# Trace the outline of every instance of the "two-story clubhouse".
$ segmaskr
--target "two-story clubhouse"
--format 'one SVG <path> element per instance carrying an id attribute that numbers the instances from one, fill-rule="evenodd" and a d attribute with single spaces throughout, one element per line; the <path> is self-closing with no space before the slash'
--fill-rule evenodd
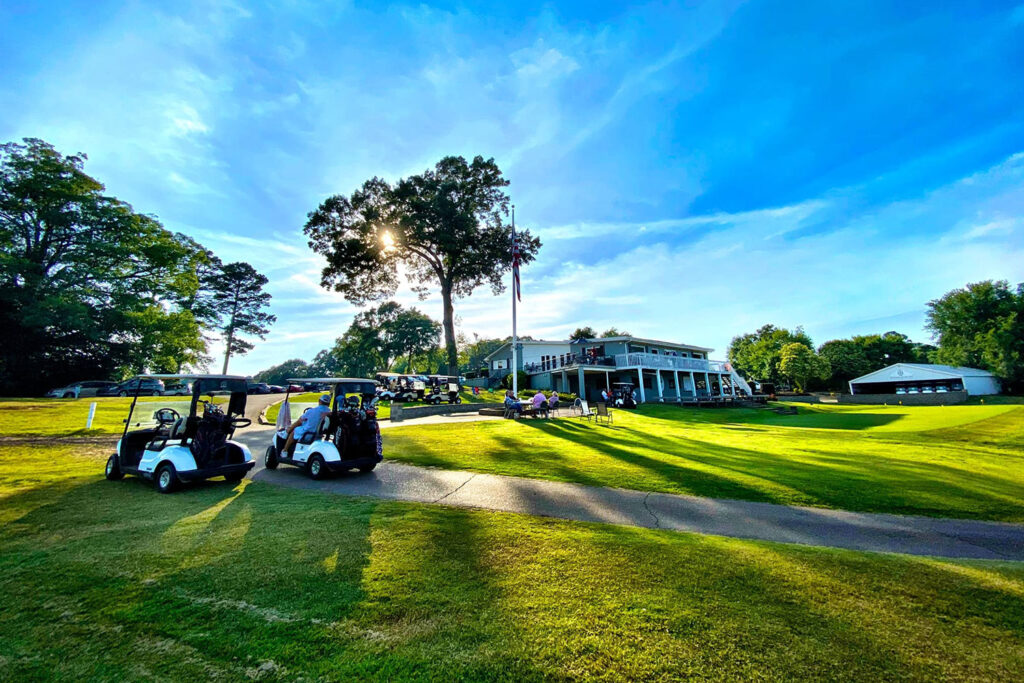
<path id="1" fill-rule="evenodd" d="M 524 340 L 518 342 L 517 367 L 529 375 L 529 388 L 574 393 L 591 400 L 596 400 L 602 389 L 610 390 L 616 383 L 633 384 L 641 402 L 668 401 L 711 396 L 734 396 L 750 392 L 749 387 L 726 362 L 709 360 L 708 355 L 713 349 L 699 346 L 633 337 L 622 336 L 572 341 Z M 490 377 L 495 380 L 511 373 L 512 351 L 511 343 L 506 343 L 486 357 Z"/>

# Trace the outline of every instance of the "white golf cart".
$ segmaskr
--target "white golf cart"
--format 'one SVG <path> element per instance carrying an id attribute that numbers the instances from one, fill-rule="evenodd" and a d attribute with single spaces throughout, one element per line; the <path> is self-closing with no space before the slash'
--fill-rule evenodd
<path id="1" fill-rule="evenodd" d="M 121 439 L 117 443 L 116 451 L 107 461 L 105 473 L 108 480 L 119 480 L 130 474 L 154 481 L 158 491 L 165 493 L 173 491 L 180 483 L 222 476 L 229 482 L 238 482 L 256 464 L 247 446 L 231 440 L 235 429 L 248 426 L 251 421 L 244 417 L 247 394 L 246 378 L 221 375 L 143 375 L 139 379 L 169 379 L 189 381 L 192 388 L 191 398 L 176 399 L 162 397 L 156 400 L 139 399 L 138 391 L 133 400 Z M 229 395 L 225 406 L 214 403 L 214 395 Z"/>
<path id="2" fill-rule="evenodd" d="M 324 416 L 315 428 L 306 432 L 296 443 L 291 454 L 286 451 L 287 429 L 291 419 L 285 411 L 291 409 L 287 394 L 281 409 L 273 442 L 268 446 L 265 456 L 265 466 L 272 470 L 282 463 L 304 468 L 312 479 L 323 479 L 330 473 L 336 473 L 357 469 L 364 473 L 372 471 L 383 458 L 381 434 L 376 415 L 376 382 L 368 379 L 348 378 L 319 378 L 304 380 L 288 379 L 289 383 L 321 383 L 332 387 L 331 412 Z"/>

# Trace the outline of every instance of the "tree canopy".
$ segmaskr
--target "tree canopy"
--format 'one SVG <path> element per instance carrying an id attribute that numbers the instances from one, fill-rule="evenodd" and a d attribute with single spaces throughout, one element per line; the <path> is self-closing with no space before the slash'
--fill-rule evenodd
<path id="1" fill-rule="evenodd" d="M 806 391 L 809 382 L 814 379 L 826 380 L 829 376 L 831 371 L 829 361 L 825 358 L 816 354 L 812 348 L 802 343 L 796 342 L 784 345 L 779 354 L 779 371 L 782 376 L 790 380 L 795 388 L 799 391 Z"/>
<path id="2" fill-rule="evenodd" d="M 288 379 L 295 378 L 300 378 L 308 376 L 317 376 L 310 372 L 309 365 L 301 359 L 291 359 L 259 372 L 254 376 L 254 380 L 273 385 L 286 385 Z"/>
<path id="3" fill-rule="evenodd" d="M 580 341 L 595 338 L 597 335 L 593 328 L 589 326 L 578 328 L 571 333 L 569 337 L 570 341 Z"/>
<path id="4" fill-rule="evenodd" d="M 761 327 L 756 332 L 738 336 L 733 338 L 728 349 L 728 359 L 737 371 L 749 378 L 777 383 L 783 376 L 780 370 L 782 348 L 788 344 L 798 343 L 810 348 L 814 347 L 811 340 L 800 326 L 791 331 L 769 324 Z"/>
<path id="5" fill-rule="evenodd" d="M 220 329 L 225 341 L 225 355 L 222 373 L 227 374 L 231 355 L 243 355 L 253 348 L 253 344 L 245 339 L 243 335 L 255 336 L 262 340 L 277 317 L 266 312 L 271 296 L 264 288 L 268 281 L 267 277 L 257 272 L 250 264 L 243 262 L 234 262 L 212 270 L 204 281 L 211 293 L 209 307 L 212 317 L 219 321 Z"/>
<path id="6" fill-rule="evenodd" d="M 38 393 L 40 381 L 49 384 L 149 370 L 178 371 L 182 365 L 197 363 L 205 346 L 197 316 L 189 309 L 199 293 L 197 270 L 209 262 L 209 253 L 190 238 L 166 230 L 154 217 L 136 213 L 128 204 L 106 194 L 103 184 L 84 172 L 85 155 L 63 155 L 45 141 L 29 138 L 20 143 L 0 144 L 0 389 L 10 393 Z"/>
<path id="7" fill-rule="evenodd" d="M 938 341 L 938 349 L 933 355 L 938 362 L 956 366 L 976 367 L 988 370 L 1000 378 L 1010 390 L 1024 389 L 1024 284 L 1018 284 L 1014 290 L 1006 281 L 984 281 L 951 291 L 928 304 L 927 326 Z"/>
<path id="8" fill-rule="evenodd" d="M 327 258 L 321 279 L 323 286 L 343 293 L 348 300 L 358 304 L 389 298 L 396 292 L 402 273 L 421 296 L 425 296 L 430 284 L 439 287 L 442 299 L 444 337 L 449 372 L 457 371 L 458 362 L 454 322 L 453 299 L 470 295 L 476 288 L 488 282 L 496 295 L 505 289 L 501 277 L 511 269 L 511 226 L 504 221 L 510 203 L 504 189 L 508 184 L 494 160 L 477 156 L 470 162 L 460 155 L 442 158 L 433 168 L 391 184 L 375 176 L 349 196 L 333 195 L 308 216 L 305 231 L 312 249 Z M 521 264 L 532 262 L 540 247 L 540 241 L 527 230 L 518 231 Z"/>

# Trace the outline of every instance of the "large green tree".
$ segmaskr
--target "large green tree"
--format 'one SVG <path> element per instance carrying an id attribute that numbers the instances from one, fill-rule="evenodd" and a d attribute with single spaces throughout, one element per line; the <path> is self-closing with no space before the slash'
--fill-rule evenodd
<path id="1" fill-rule="evenodd" d="M 211 291 L 210 302 L 213 316 L 219 320 L 219 329 L 225 341 L 225 355 L 222 373 L 227 375 L 230 358 L 234 355 L 243 355 L 253 348 L 253 344 L 245 339 L 243 335 L 264 339 L 271 325 L 276 321 L 276 317 L 265 310 L 269 306 L 271 295 L 263 289 L 268 282 L 267 277 L 257 272 L 250 264 L 243 262 L 228 263 L 211 272 L 208 280 Z"/>
<path id="2" fill-rule="evenodd" d="M 103 184 L 84 172 L 85 155 L 63 155 L 47 142 L 27 138 L 21 143 L 0 144 L 0 391 L 20 393 L 39 391 L 45 385 L 80 379 L 97 378 L 146 369 L 172 370 L 197 361 L 204 347 L 198 321 L 187 305 L 199 288 L 196 272 L 207 259 L 207 252 L 190 239 L 167 231 L 155 218 L 134 212 L 128 204 L 106 194 Z"/>
<path id="3" fill-rule="evenodd" d="M 569 336 L 569 341 L 584 341 L 596 337 L 597 335 L 594 329 L 589 326 L 583 326 L 575 329 Z"/>
<path id="4" fill-rule="evenodd" d="M 298 379 L 312 375 L 306 362 L 300 359 L 291 359 L 279 364 L 271 367 L 259 372 L 254 376 L 254 380 L 273 385 L 286 385 L 288 380 L 294 378 Z"/>
<path id="5" fill-rule="evenodd" d="M 308 218 L 305 229 L 311 247 L 328 261 L 322 272 L 322 285 L 343 293 L 347 299 L 357 304 L 389 298 L 396 292 L 402 272 L 421 296 L 426 296 L 429 284 L 438 287 L 442 298 L 444 339 L 449 372 L 456 372 L 458 363 L 455 329 L 454 299 L 470 295 L 476 288 L 487 282 L 496 295 L 505 289 L 501 277 L 511 269 L 511 227 L 505 221 L 510 203 L 504 189 L 508 184 L 494 160 L 477 156 L 470 162 L 458 155 L 442 158 L 435 167 L 392 184 L 374 177 L 349 196 L 335 195 L 325 200 Z M 524 229 L 518 233 L 521 264 L 534 260 L 541 242 Z"/>
<path id="6" fill-rule="evenodd" d="M 819 347 L 818 354 L 829 362 L 831 373 L 827 381 L 829 388 L 842 390 L 847 387 L 850 380 L 879 368 L 873 367 L 862 345 L 852 340 L 845 339 L 827 341 Z"/>
<path id="7" fill-rule="evenodd" d="M 788 344 L 799 343 L 809 348 L 813 347 L 811 340 L 800 326 L 791 331 L 769 324 L 761 327 L 756 332 L 738 336 L 733 338 L 728 349 L 728 359 L 738 372 L 751 379 L 777 383 L 782 376 L 780 372 L 781 354 L 782 348 Z"/>
<path id="8" fill-rule="evenodd" d="M 958 366 L 978 367 L 988 370 L 1000 378 L 1010 390 L 1024 389 L 1024 283 L 1012 289 L 1006 281 L 984 281 L 951 291 L 940 298 L 928 303 L 927 326 L 938 341 L 938 349 L 934 355 L 938 362 Z"/>
<path id="9" fill-rule="evenodd" d="M 798 391 L 805 391 L 812 380 L 825 380 L 830 376 L 831 370 L 828 359 L 816 354 L 812 348 L 802 343 L 795 342 L 784 345 L 780 351 L 779 371 L 782 376 L 790 380 Z"/>

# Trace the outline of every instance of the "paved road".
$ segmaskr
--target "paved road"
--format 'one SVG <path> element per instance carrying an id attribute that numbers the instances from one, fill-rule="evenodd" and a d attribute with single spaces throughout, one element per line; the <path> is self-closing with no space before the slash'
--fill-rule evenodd
<path id="1" fill-rule="evenodd" d="M 1024 561 L 1024 525 L 852 512 L 595 487 L 541 480 L 410 466 L 385 460 L 372 474 L 350 474 L 319 482 L 312 481 L 299 469 L 286 466 L 268 472 L 261 463 L 272 432 L 267 428 L 247 430 L 236 438 L 248 444 L 259 463 L 249 475 L 255 480 L 299 488 L 343 494 L 478 508 L 592 522 L 600 522 L 716 535 L 850 549 L 948 557 Z"/>

